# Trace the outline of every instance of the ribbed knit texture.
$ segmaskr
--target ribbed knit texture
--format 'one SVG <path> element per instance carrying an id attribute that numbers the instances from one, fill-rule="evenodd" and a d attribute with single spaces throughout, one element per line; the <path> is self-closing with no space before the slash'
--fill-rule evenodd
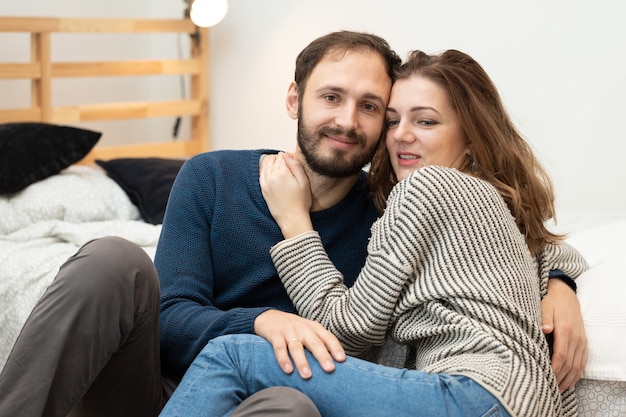
<path id="1" fill-rule="evenodd" d="M 253 322 L 259 314 L 271 308 L 292 312 L 296 312 L 278 276 L 268 250 L 283 238 L 264 201 L 259 184 L 259 161 L 262 154 L 276 151 L 218 151 L 198 155 L 187 161 L 179 173 L 170 195 L 155 260 L 161 283 L 161 353 L 164 371 L 170 375 L 181 377 L 196 356 L 209 340 L 222 334 L 253 333 Z M 371 225 L 378 216 L 369 198 L 364 172 L 347 197 L 334 207 L 312 214 L 312 220 L 333 260 L 351 284 L 357 276 L 365 261 Z"/>
<path id="2" fill-rule="evenodd" d="M 411 344 L 417 349 L 416 368 L 420 370 L 468 376 L 497 396 L 513 416 L 545 416 L 576 415 L 576 400 L 571 390 L 562 397 L 551 369 L 547 342 L 541 330 L 540 301 L 546 290 L 549 268 L 560 269 L 574 278 L 586 269 L 586 263 L 570 246 L 550 246 L 537 262 L 531 255 L 505 203 L 492 185 L 452 169 L 428 166 L 413 173 L 393 189 L 384 215 L 373 226 L 366 264 L 353 287 L 349 289 L 344 285 L 342 276 L 328 258 L 316 232 L 312 232 L 284 241 L 272 248 L 271 254 L 286 288 L 301 315 L 321 322 L 340 339 L 349 354 L 359 355 L 371 344 L 382 344 L 388 331 L 398 342 Z"/>

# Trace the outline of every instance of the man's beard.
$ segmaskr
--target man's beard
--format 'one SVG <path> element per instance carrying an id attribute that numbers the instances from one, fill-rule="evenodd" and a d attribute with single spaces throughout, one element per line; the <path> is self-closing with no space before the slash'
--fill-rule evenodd
<path id="1" fill-rule="evenodd" d="M 298 120 L 298 134 L 297 138 L 299 147 L 309 167 L 317 174 L 331 178 L 345 178 L 358 174 L 364 166 L 370 162 L 374 154 L 376 147 L 376 142 L 367 148 L 367 140 L 365 136 L 353 130 L 347 131 L 339 127 L 333 127 L 323 126 L 315 130 L 308 128 L 300 117 Z M 354 141 L 359 148 L 359 152 L 351 157 L 346 150 L 336 149 L 332 149 L 332 155 L 326 156 L 322 155 L 320 148 L 322 140 L 321 138 L 327 135 L 339 135 L 347 137 Z"/>

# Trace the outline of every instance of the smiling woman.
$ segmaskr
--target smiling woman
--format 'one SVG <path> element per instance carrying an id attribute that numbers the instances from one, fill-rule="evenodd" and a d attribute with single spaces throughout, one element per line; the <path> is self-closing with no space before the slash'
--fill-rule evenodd
<path id="1" fill-rule="evenodd" d="M 404 179 L 415 169 L 429 165 L 447 166 L 460 169 L 465 167 L 466 158 L 472 153 L 464 136 L 460 120 L 452 107 L 444 89 L 433 81 L 425 77 L 412 77 L 407 79 L 400 79 L 395 83 L 387 113 L 386 148 L 391 157 L 392 166 L 398 180 Z M 404 110 L 401 114 L 395 106 Z"/>

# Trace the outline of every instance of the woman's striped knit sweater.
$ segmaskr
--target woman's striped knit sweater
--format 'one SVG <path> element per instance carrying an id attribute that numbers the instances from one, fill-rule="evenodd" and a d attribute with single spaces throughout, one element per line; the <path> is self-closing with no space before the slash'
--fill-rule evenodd
<path id="1" fill-rule="evenodd" d="M 280 243 L 271 249 L 271 255 L 286 288 L 301 315 L 321 322 L 339 338 L 349 354 L 360 355 L 368 346 L 382 344 L 388 332 L 399 342 L 413 345 L 416 351 L 416 369 L 432 373 L 446 373 L 470 377 L 496 395 L 513 416 L 545 416 L 576 415 L 576 401 L 572 390 L 561 396 L 550 365 L 548 346 L 541 329 L 540 300 L 546 293 L 549 269 L 560 269 L 575 278 L 587 268 L 586 262 L 566 244 L 549 246 L 537 260 L 530 253 L 512 215 L 496 190 L 490 184 L 452 169 L 431 166 L 416 171 L 392 190 L 385 213 L 373 226 L 366 264 L 353 287 L 349 289 L 343 285 L 343 278 L 328 259 L 317 233 L 310 232 Z"/>

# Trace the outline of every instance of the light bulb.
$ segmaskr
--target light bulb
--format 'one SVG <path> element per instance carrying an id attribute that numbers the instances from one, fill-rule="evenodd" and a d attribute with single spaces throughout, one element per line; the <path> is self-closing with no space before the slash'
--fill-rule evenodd
<path id="1" fill-rule="evenodd" d="M 223 19 L 227 13 L 228 9 L 228 0 L 196 0 L 191 4 L 190 14 L 190 18 L 195 25 L 202 27 L 210 27 L 215 25 Z"/>

